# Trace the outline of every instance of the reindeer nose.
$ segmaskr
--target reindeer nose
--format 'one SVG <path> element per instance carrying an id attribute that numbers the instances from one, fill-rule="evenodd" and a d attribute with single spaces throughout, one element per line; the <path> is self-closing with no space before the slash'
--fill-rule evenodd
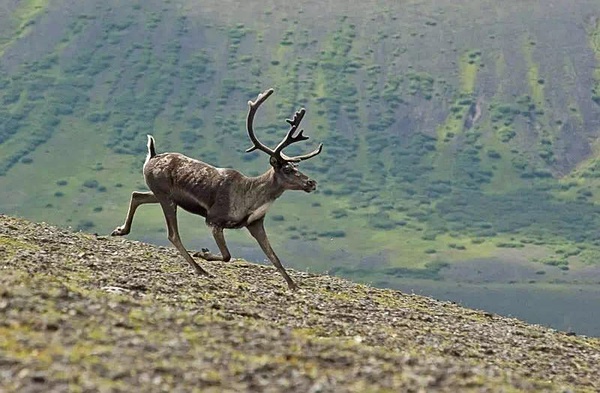
<path id="1" fill-rule="evenodd" d="M 312 188 L 316 188 L 317 184 L 317 182 L 311 179 L 310 178 L 307 182 L 307 185 Z"/>

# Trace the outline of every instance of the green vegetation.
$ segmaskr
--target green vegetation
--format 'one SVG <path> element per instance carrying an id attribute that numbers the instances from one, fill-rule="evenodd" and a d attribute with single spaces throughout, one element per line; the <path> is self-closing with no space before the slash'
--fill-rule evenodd
<path id="1" fill-rule="evenodd" d="M 0 56 L 1 58 L 4 54 L 5 49 L 15 42 L 15 41 L 24 37 L 30 33 L 35 24 L 36 19 L 40 13 L 44 11 L 48 4 L 47 0 L 26 0 L 15 3 L 15 8 L 11 10 L 12 12 L 8 13 L 5 23 L 10 21 L 11 34 L 0 38 Z M 6 10 L 10 9 L 7 5 Z"/>
<path id="2" fill-rule="evenodd" d="M 451 265 L 447 262 L 439 261 L 433 261 L 426 264 L 424 268 L 411 268 L 399 267 L 389 268 L 383 271 L 383 274 L 390 276 L 401 278 L 426 279 L 430 279 L 437 280 L 441 279 L 439 274 L 442 269 Z M 349 268 L 341 266 L 335 266 L 329 272 L 329 274 L 335 275 L 357 277 L 364 277 L 369 275 L 370 273 L 367 269 L 353 268 Z"/>
<path id="3" fill-rule="evenodd" d="M 309 195 L 288 193 L 274 206 L 269 224 L 274 243 L 287 246 L 286 259 L 307 241 L 323 255 L 332 256 L 342 249 L 355 256 L 390 255 L 381 272 L 430 272 L 430 264 L 504 255 L 508 250 L 530 260 L 543 261 L 521 245 L 533 242 L 553 255 L 555 247 L 586 247 L 585 252 L 567 257 L 571 270 L 598 260 L 600 242 L 590 229 L 599 226 L 600 181 L 597 146 L 588 138 L 600 107 L 593 103 L 598 92 L 578 87 L 598 76 L 598 20 L 585 18 L 595 9 L 589 1 L 547 7 L 543 2 L 501 4 L 485 1 L 490 10 L 502 8 L 503 13 L 481 12 L 480 2 L 471 1 L 456 7 L 426 3 L 420 11 L 394 3 L 353 5 L 332 16 L 310 5 L 293 11 L 282 6 L 269 13 L 250 15 L 239 6 L 222 13 L 199 13 L 199 6 L 179 2 L 126 4 L 111 0 L 103 4 L 77 3 L 66 18 L 60 11 L 64 3 L 21 2 L 0 18 L 0 195 L 0 211 L 105 234 L 122 222 L 131 190 L 145 188 L 140 173 L 146 151 L 145 134 L 154 134 L 159 151 L 179 151 L 222 167 L 233 166 L 252 176 L 261 173 L 269 164 L 259 153 L 244 154 L 247 143 L 244 127 L 246 102 L 268 86 L 277 90 L 257 118 L 257 130 L 264 143 L 276 144 L 286 132 L 285 119 L 302 106 L 308 108 L 304 126 L 311 139 L 302 149 L 323 141 L 326 151 L 318 158 L 300 167 L 319 182 L 319 192 Z M 131 236 L 164 241 L 164 225 L 159 208 L 144 207 Z M 555 15 L 587 21 L 585 34 L 566 23 L 562 33 L 551 34 Z M 570 38 L 591 44 L 566 61 L 548 47 L 573 48 Z M 182 217 L 182 232 L 195 239 L 199 218 Z M 321 271 L 341 263 L 325 258 L 303 262 Z M 481 22 L 464 32 L 465 15 Z M 233 242 L 250 242 L 243 234 L 233 234 Z M 583 61 L 596 55 L 594 68 Z M 347 269 L 357 269 L 359 257 Z"/>
<path id="4" fill-rule="evenodd" d="M 596 57 L 597 64 L 594 73 L 594 83 L 592 87 L 592 99 L 596 104 L 600 105 L 600 22 L 596 17 L 595 23 L 589 27 L 589 34 L 590 46 L 594 52 Z"/>

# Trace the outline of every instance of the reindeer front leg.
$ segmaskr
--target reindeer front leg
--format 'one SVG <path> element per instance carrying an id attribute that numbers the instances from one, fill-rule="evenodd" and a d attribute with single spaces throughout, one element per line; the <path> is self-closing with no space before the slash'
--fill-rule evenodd
<path id="1" fill-rule="evenodd" d="M 298 287 L 287 273 L 271 246 L 264 228 L 264 217 L 251 223 L 247 227 L 250 233 L 257 241 L 266 255 L 287 282 L 289 289 L 297 291 Z"/>
<path id="2" fill-rule="evenodd" d="M 130 233 L 132 223 L 136 210 L 140 205 L 145 204 L 154 203 L 158 203 L 158 200 L 152 192 L 140 192 L 134 191 L 131 196 L 130 203 L 125 222 L 122 226 L 117 227 L 111 234 L 111 236 L 121 236 L 126 235 Z"/>

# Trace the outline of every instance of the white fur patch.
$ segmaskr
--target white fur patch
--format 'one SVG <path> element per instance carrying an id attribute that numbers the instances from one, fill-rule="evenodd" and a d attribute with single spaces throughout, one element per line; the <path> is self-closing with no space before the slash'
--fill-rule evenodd
<path id="1" fill-rule="evenodd" d="M 253 222 L 261 218 L 265 215 L 267 211 L 270 207 L 273 202 L 272 201 L 266 203 L 259 207 L 251 213 L 247 220 L 248 224 Z"/>

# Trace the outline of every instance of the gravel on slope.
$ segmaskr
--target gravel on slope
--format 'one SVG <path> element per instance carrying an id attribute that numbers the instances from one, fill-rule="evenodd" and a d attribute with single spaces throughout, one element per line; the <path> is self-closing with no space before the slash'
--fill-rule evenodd
<path id="1" fill-rule="evenodd" d="M 48 225 L 0 215 L 0 392 L 97 391 L 296 391 L 308 392 L 379 391 L 600 391 L 600 340 L 558 332 L 521 321 L 397 291 L 377 289 L 334 277 L 289 271 L 302 289 L 292 293 L 274 268 L 237 260 L 227 263 L 198 260 L 214 277 L 197 277 L 175 250 L 117 238 L 71 232 Z"/>

